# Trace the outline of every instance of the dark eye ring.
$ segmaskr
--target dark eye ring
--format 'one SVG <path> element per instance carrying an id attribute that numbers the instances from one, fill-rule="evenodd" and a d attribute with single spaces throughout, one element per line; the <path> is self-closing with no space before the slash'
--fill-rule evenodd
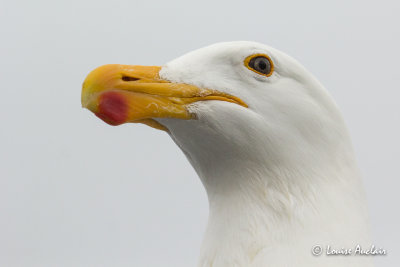
<path id="1" fill-rule="evenodd" d="M 245 59 L 244 63 L 246 67 L 255 72 L 259 74 L 265 76 L 269 77 L 268 76 L 272 75 L 274 68 L 272 61 L 267 55 L 263 54 L 256 54 L 250 56 Z"/>

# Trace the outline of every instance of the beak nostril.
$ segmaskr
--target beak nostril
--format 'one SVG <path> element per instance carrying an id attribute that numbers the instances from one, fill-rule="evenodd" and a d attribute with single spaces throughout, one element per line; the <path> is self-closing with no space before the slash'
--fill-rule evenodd
<path id="1" fill-rule="evenodd" d="M 126 76 L 122 76 L 122 80 L 125 81 L 136 81 L 141 79 L 133 77 Z"/>

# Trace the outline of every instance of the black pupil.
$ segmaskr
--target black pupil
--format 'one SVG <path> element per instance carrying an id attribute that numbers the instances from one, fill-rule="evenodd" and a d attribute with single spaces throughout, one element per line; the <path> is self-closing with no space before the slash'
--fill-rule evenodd
<path id="1" fill-rule="evenodd" d="M 267 66 L 267 65 L 264 61 L 260 61 L 258 65 L 260 69 L 265 70 Z"/>
<path id="2" fill-rule="evenodd" d="M 270 62 L 269 61 L 266 57 L 260 56 L 250 59 L 249 66 L 258 72 L 265 74 L 269 74 L 271 70 Z"/>

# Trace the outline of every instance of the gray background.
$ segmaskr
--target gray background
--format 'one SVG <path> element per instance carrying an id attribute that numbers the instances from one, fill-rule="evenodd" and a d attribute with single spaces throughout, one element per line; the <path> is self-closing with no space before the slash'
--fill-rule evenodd
<path id="1" fill-rule="evenodd" d="M 121 0 L 67 1 L 36 0 L 0 1 L 0 266 L 195 266 L 208 212 L 206 195 L 199 180 L 184 156 L 165 133 L 140 125 L 108 126 L 79 105 L 81 85 L 87 73 L 97 66 L 108 63 L 160 65 L 184 53 L 219 41 L 252 40 L 268 44 L 294 56 L 319 78 L 332 94 L 343 112 L 352 136 L 360 167 L 363 172 L 370 210 L 374 243 L 388 250 L 388 256 L 376 258 L 378 266 L 399 266 L 399 135 L 399 99 L 400 25 L 398 1 L 178 1 L 125 1 Z"/>

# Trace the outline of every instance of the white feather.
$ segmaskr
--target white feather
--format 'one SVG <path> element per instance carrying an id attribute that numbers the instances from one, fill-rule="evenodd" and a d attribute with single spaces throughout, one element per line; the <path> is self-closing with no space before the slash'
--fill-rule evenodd
<path id="1" fill-rule="evenodd" d="M 199 262 L 200 267 L 270 266 L 274 267 L 287 266 L 340 266 L 363 267 L 372 266 L 371 259 L 365 256 L 312 256 L 311 249 L 315 244 L 329 245 L 339 248 L 351 248 L 359 244 L 366 247 L 370 245 L 366 204 L 360 177 L 353 154 L 351 143 L 342 117 L 335 103 L 320 83 L 295 60 L 279 51 L 261 44 L 249 42 L 232 42 L 217 44 L 189 53 L 165 65 L 160 72 L 161 77 L 170 81 L 192 84 L 202 88 L 210 88 L 239 97 L 248 104 L 249 108 L 222 101 L 210 101 L 198 102 L 190 106 L 190 112 L 197 114 L 197 120 L 157 119 L 170 130 L 171 137 L 184 152 L 202 180 L 208 195 L 210 213 Z M 263 77 L 245 67 L 243 62 L 246 57 L 256 53 L 268 54 L 276 67 L 271 77 Z"/>

